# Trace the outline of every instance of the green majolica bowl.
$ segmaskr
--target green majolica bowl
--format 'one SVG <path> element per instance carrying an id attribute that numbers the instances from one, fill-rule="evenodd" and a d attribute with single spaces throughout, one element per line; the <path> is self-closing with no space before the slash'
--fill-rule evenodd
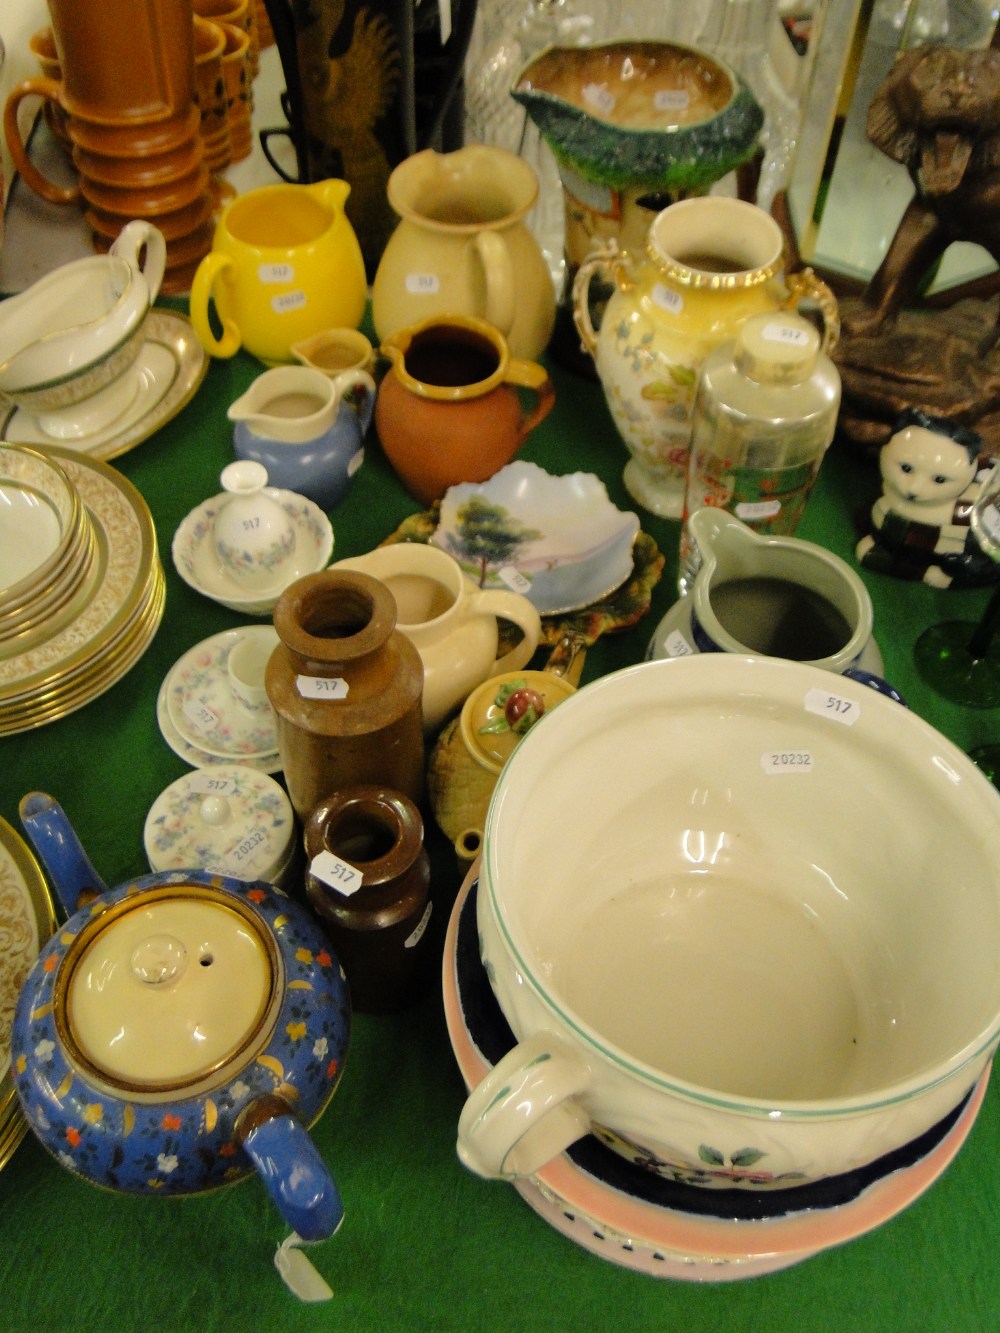
<path id="1" fill-rule="evenodd" d="M 639 188 L 679 191 L 708 186 L 748 159 L 755 147 L 763 122 L 763 110 L 741 78 L 725 63 L 691 47 L 657 41 L 621 41 L 586 47 L 549 46 L 524 67 L 511 92 L 526 109 L 559 160 L 574 169 L 584 180 L 616 189 Z"/>

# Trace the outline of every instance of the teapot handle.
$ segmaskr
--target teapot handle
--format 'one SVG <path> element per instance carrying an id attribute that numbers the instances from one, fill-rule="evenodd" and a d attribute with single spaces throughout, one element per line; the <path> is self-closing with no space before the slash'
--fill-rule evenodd
<path id="1" fill-rule="evenodd" d="M 491 231 L 484 230 L 477 233 L 473 244 L 482 265 L 486 282 L 486 300 L 485 319 L 503 334 L 508 335 L 514 320 L 516 308 L 515 278 L 511 258 L 506 244 L 500 236 Z"/>
<path id="2" fill-rule="evenodd" d="M 811 302 L 817 306 L 823 323 L 822 350 L 828 354 L 837 346 L 840 334 L 840 319 L 837 299 L 830 288 L 809 266 L 784 276 L 789 295 L 783 303 L 784 308 L 795 309 L 804 303 Z"/>
<path id="3" fill-rule="evenodd" d="M 590 310 L 589 291 L 594 277 L 600 274 L 607 274 L 612 268 L 615 281 L 624 288 L 632 283 L 625 273 L 623 255 L 615 240 L 611 239 L 605 246 L 595 251 L 580 264 L 573 281 L 572 290 L 573 319 L 580 337 L 583 350 L 594 359 L 597 346 L 597 332 L 593 326 Z"/>
<path id="4" fill-rule="evenodd" d="M 304 1241 L 322 1240 L 332 1235 L 343 1221 L 344 1209 L 340 1194 L 306 1129 L 280 1098 L 267 1096 L 253 1101 L 241 1113 L 236 1127 L 242 1146 L 284 1219 Z"/>

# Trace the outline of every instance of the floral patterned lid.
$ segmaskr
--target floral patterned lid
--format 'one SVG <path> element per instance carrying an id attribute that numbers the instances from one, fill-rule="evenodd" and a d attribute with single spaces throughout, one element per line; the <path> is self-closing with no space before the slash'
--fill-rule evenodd
<path id="1" fill-rule="evenodd" d="M 188 772 L 167 787 L 153 803 L 146 820 L 143 838 L 151 870 L 198 869 L 218 872 L 243 880 L 277 881 L 293 852 L 295 832 L 294 814 L 286 792 L 273 778 L 247 765 L 221 764 Z"/>

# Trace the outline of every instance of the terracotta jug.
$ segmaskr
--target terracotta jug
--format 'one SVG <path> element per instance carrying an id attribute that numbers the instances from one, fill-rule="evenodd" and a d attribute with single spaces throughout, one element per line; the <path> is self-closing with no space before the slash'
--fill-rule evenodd
<path id="1" fill-rule="evenodd" d="M 424 505 L 442 497 L 450 485 L 486 480 L 512 459 L 533 428 L 547 415 L 554 403 L 554 390 L 546 370 L 540 364 L 510 357 L 504 338 L 486 321 L 456 315 L 424 321 L 385 339 L 380 351 L 394 363 L 381 382 L 375 412 L 376 427 L 385 453 L 409 492 Z M 526 389 L 535 401 L 526 409 L 518 391 Z"/>
<path id="2" fill-rule="evenodd" d="M 320 802 L 311 813 L 303 832 L 307 860 L 306 887 L 309 901 L 328 933 L 347 976 L 353 1008 L 359 1012 L 385 1012 L 398 1008 L 407 996 L 427 944 L 426 928 L 431 915 L 429 858 L 423 844 L 423 821 L 415 805 L 404 794 L 376 785 L 346 787 Z"/>
<path id="3" fill-rule="evenodd" d="M 548 267 L 538 244 L 524 222 L 538 195 L 538 178 L 530 165 L 509 151 L 482 145 L 471 145 L 446 155 L 428 149 L 403 161 L 389 177 L 388 199 L 401 220 L 390 238 L 378 266 L 372 290 L 372 315 L 379 339 L 432 316 L 459 313 L 487 320 L 503 334 L 514 357 L 537 358 L 549 342 L 555 319 L 555 295 Z"/>
<path id="4" fill-rule="evenodd" d="M 628 491 L 641 506 L 663 517 L 682 517 L 695 396 L 700 366 L 710 351 L 732 337 L 749 316 L 794 308 L 807 299 L 818 305 L 825 323 L 824 351 L 836 342 L 839 329 L 836 300 L 831 290 L 808 270 L 784 276 L 783 237 L 775 219 L 758 207 L 738 199 L 708 196 L 685 199 L 661 210 L 650 227 L 645 252 L 623 250 L 611 242 L 580 266 L 574 284 L 574 317 L 584 346 L 592 354 L 612 417 L 632 457 L 623 474 Z M 591 280 L 600 275 L 615 284 L 597 331 L 593 327 L 588 296 Z"/>
<path id="5" fill-rule="evenodd" d="M 273 616 L 279 640 L 265 672 L 265 689 L 277 720 L 278 746 L 288 793 L 295 811 L 303 822 L 320 801 L 346 786 L 372 782 L 388 785 L 418 802 L 423 792 L 424 758 L 421 706 L 423 671 L 418 651 L 395 627 L 396 611 L 392 595 L 382 583 L 364 573 L 326 570 L 297 580 L 280 596 Z"/>

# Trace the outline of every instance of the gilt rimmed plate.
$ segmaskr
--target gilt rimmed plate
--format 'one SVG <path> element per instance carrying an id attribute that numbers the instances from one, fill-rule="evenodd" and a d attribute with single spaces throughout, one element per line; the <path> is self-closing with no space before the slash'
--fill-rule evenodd
<path id="1" fill-rule="evenodd" d="M 19 991 L 42 946 L 51 936 L 57 925 L 54 905 L 40 867 L 25 843 L 11 826 L 0 817 L 0 1168 L 8 1161 L 27 1129 L 16 1096 L 11 1075 L 11 1036 L 14 1012 Z"/>
<path id="2" fill-rule="evenodd" d="M 634 566 L 633 546 L 641 524 L 636 513 L 618 510 L 610 501 L 604 484 L 595 474 L 580 472 L 556 477 L 534 463 L 519 460 L 507 465 L 486 482 L 451 486 L 440 502 L 439 524 L 430 541 L 452 554 L 480 587 L 509 588 L 524 594 L 542 615 L 561 614 L 591 605 L 619 587 L 630 575 Z"/>
<path id="3" fill-rule="evenodd" d="M 208 356 L 195 336 L 188 317 L 177 312 L 153 308 L 146 317 L 144 344 L 136 361 L 124 375 L 134 377 L 134 393 L 123 395 L 122 411 L 105 425 L 73 438 L 72 408 L 49 416 L 46 430 L 38 417 L 17 407 L 7 414 L 0 429 L 0 440 L 35 445 L 56 445 L 98 459 L 109 460 L 124 454 L 152 435 L 181 411 L 195 394 L 207 372 Z"/>
<path id="4" fill-rule="evenodd" d="M 75 484 L 91 517 L 98 540 L 98 574 L 89 598 L 67 624 L 57 617 L 51 634 L 16 652 L 16 642 L 0 650 L 0 732 L 7 734 L 52 720 L 87 703 L 115 683 L 139 659 L 155 633 L 162 618 L 165 584 L 158 556 L 155 530 L 149 508 L 133 484 L 104 462 L 60 449 L 51 449 Z"/>

